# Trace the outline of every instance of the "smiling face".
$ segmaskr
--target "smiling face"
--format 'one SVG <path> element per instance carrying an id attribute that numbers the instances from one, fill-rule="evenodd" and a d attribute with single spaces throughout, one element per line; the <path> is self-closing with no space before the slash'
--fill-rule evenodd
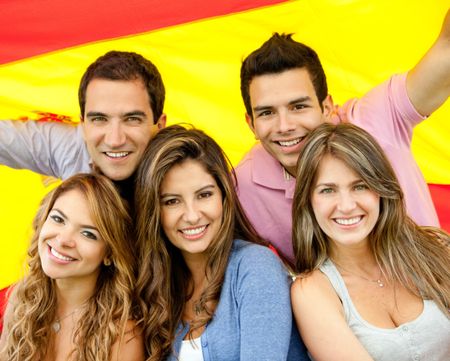
<path id="1" fill-rule="evenodd" d="M 161 128 L 165 126 L 165 114 L 155 124 L 148 94 L 142 80 L 126 81 L 121 81 L 101 79 L 94 79 L 87 85 L 85 111 L 82 123 L 86 145 L 93 163 L 109 178 L 116 181 L 128 178 L 134 172 L 151 137 Z"/>
<path id="2" fill-rule="evenodd" d="M 61 195 L 55 202 L 39 234 L 38 247 L 42 267 L 45 274 L 52 279 L 86 280 L 95 284 L 100 270 L 100 266 L 106 255 L 106 245 L 95 225 L 90 215 L 86 198 L 79 190 L 69 190 Z"/>
<path id="3" fill-rule="evenodd" d="M 360 177 L 342 161 L 330 155 L 325 155 L 320 162 L 315 184 L 311 196 L 311 203 L 315 217 L 321 229 L 331 241 L 333 247 L 348 246 L 355 246 L 367 243 L 367 239 L 378 219 L 380 208 L 380 197 L 374 191 L 370 190 Z"/>
<path id="4" fill-rule="evenodd" d="M 189 159 L 175 165 L 166 173 L 160 189 L 161 221 L 164 232 L 171 243 L 180 250 L 186 260 L 194 258 L 203 258 L 206 250 L 215 238 L 222 223 L 222 194 L 215 180 L 198 161 Z"/>
<path id="5" fill-rule="evenodd" d="M 253 119 L 247 114 L 247 121 L 256 138 L 260 140 L 262 145 L 271 155 L 277 159 L 290 174 L 295 175 L 297 161 L 304 137 L 312 130 L 327 120 L 331 114 L 332 106 L 331 98 L 327 97 L 322 103 L 323 111 L 320 105 L 313 85 L 307 70 L 303 68 L 297 68 L 280 73 L 257 76 L 251 81 L 249 89 Z"/>

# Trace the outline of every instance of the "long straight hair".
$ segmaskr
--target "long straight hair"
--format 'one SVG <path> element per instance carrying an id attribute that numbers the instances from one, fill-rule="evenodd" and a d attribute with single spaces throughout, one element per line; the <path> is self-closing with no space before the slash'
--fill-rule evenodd
<path id="1" fill-rule="evenodd" d="M 185 128 L 181 126 L 172 126 L 161 130 L 151 142 L 145 153 L 137 174 L 136 193 L 136 205 L 139 211 L 137 227 L 140 250 L 140 267 L 137 288 L 143 314 L 143 327 L 149 360 L 162 360 L 170 354 L 177 327 L 182 320 L 183 310 L 193 291 L 190 272 L 179 250 L 170 243 L 161 226 L 160 188 L 166 174 L 173 166 L 191 159 L 200 163 L 215 180 L 221 192 L 223 208 L 222 222 L 217 234 L 207 249 L 206 286 L 199 300 L 195 306 L 200 312 L 190 325 L 190 332 L 205 325 L 211 318 L 220 295 L 229 256 L 234 239 L 239 238 L 253 242 L 263 244 L 262 240 L 258 237 L 246 217 L 238 200 L 234 187 L 234 173 L 230 172 L 231 166 L 223 151 L 215 141 L 200 130 Z"/>
<path id="2" fill-rule="evenodd" d="M 330 155 L 342 161 L 360 177 L 370 189 L 380 196 L 380 216 L 369 236 L 370 249 L 379 265 L 388 279 L 396 281 L 421 298 L 433 300 L 447 316 L 449 316 L 450 298 L 450 236 L 442 230 L 432 227 L 420 227 L 410 219 L 406 213 L 403 193 L 393 170 L 382 149 L 371 135 L 359 127 L 349 124 L 323 124 L 309 134 L 299 156 L 293 208 L 293 246 L 296 259 L 297 272 L 310 272 L 319 268 L 330 255 L 330 243 L 315 218 L 311 203 L 311 195 L 316 182 L 319 164 L 325 155 Z"/>
<path id="3" fill-rule="evenodd" d="M 126 207 L 110 180 L 103 176 L 91 174 L 79 174 L 68 179 L 44 198 L 33 222 L 34 233 L 28 253 L 29 274 L 14 286 L 12 293 L 12 311 L 4 330 L 8 330 L 6 345 L 1 352 L 2 360 L 15 361 L 28 361 L 44 359 L 51 346 L 52 332 L 51 325 L 56 317 L 57 298 L 55 281 L 44 273 L 38 251 L 38 241 L 40 232 L 57 199 L 68 191 L 77 190 L 85 197 L 91 217 L 102 239 L 106 243 L 107 257 L 112 261 L 110 266 L 101 265 L 94 293 L 87 304 L 74 331 L 73 341 L 75 348 L 71 354 L 70 360 L 109 361 L 111 358 L 111 349 L 113 344 L 123 338 L 126 322 L 132 318 L 132 290 L 135 283 L 135 265 L 133 261 L 132 246 L 133 240 L 130 236 L 131 221 Z"/>

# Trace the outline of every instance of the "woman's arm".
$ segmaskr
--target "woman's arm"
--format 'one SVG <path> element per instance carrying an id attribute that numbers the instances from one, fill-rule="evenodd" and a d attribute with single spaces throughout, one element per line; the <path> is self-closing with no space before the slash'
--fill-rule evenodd
<path id="1" fill-rule="evenodd" d="M 144 344 L 142 333 L 140 329 L 136 327 L 135 321 L 128 321 L 126 327 L 126 331 L 122 341 L 120 343 L 119 341 L 115 342 L 112 348 L 112 353 L 111 360 L 114 361 L 145 361 Z"/>
<path id="2" fill-rule="evenodd" d="M 296 322 L 303 340 L 315 361 L 374 361 L 350 329 L 345 319 L 344 312 L 341 302 L 338 296 L 325 275 L 318 271 L 316 271 L 304 278 L 297 278 L 291 289 L 291 293 L 292 305 Z"/>
<path id="3" fill-rule="evenodd" d="M 254 246 L 247 249 L 239 264 L 238 273 L 238 289 L 236 293 L 239 313 L 240 332 L 241 336 L 240 345 L 240 360 L 251 360 L 284 361 L 288 359 L 298 361 L 309 360 L 304 345 L 294 327 L 290 299 L 290 279 L 280 261 L 269 249 Z"/>

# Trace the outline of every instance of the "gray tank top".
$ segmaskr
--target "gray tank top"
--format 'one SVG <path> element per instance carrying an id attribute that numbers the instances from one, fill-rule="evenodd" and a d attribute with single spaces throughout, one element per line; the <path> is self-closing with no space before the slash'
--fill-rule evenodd
<path id="1" fill-rule="evenodd" d="M 347 323 L 358 339 L 375 361 L 450 361 L 450 319 L 443 314 L 433 301 L 425 300 L 423 311 L 415 320 L 405 323 L 394 329 L 379 328 L 370 324 L 362 318 L 356 309 L 349 295 L 343 279 L 332 261 L 328 259 L 319 269 L 327 276 L 342 302 Z"/>

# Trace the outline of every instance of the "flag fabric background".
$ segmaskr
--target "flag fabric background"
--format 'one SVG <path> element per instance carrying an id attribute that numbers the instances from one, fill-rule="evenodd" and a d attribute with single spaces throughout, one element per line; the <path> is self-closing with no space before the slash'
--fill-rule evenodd
<path id="1" fill-rule="evenodd" d="M 259 46 L 275 32 L 295 33 L 294 39 L 306 43 L 318 52 L 328 77 L 329 89 L 336 103 L 341 104 L 347 99 L 359 96 L 394 73 L 407 71 L 416 63 L 436 38 L 448 7 L 448 0 L 421 1 L 417 0 L 300 0 L 296 1 L 266 0 L 170 0 L 163 2 L 152 0 L 105 1 L 5 0 L 1 2 L 2 22 L 0 33 L 0 110 L 2 119 L 41 119 L 53 121 L 78 121 L 77 87 L 85 68 L 99 56 L 112 49 L 138 52 L 153 61 L 161 71 L 167 90 L 166 111 L 169 124 L 188 122 L 204 130 L 218 141 L 235 164 L 254 143 L 254 139 L 245 122 L 239 86 L 239 70 L 242 59 Z M 0 288 L 12 283 L 24 273 L 23 263 L 31 231 L 30 226 L 39 201 L 48 190 L 42 177 L 29 171 L 15 170 L 0 165 L 1 198 L 0 220 L 3 233 L 0 243 Z M 446 141 L 450 135 L 450 101 L 415 129 L 413 151 L 429 185 L 443 227 L 450 231 L 450 151 Z"/>

